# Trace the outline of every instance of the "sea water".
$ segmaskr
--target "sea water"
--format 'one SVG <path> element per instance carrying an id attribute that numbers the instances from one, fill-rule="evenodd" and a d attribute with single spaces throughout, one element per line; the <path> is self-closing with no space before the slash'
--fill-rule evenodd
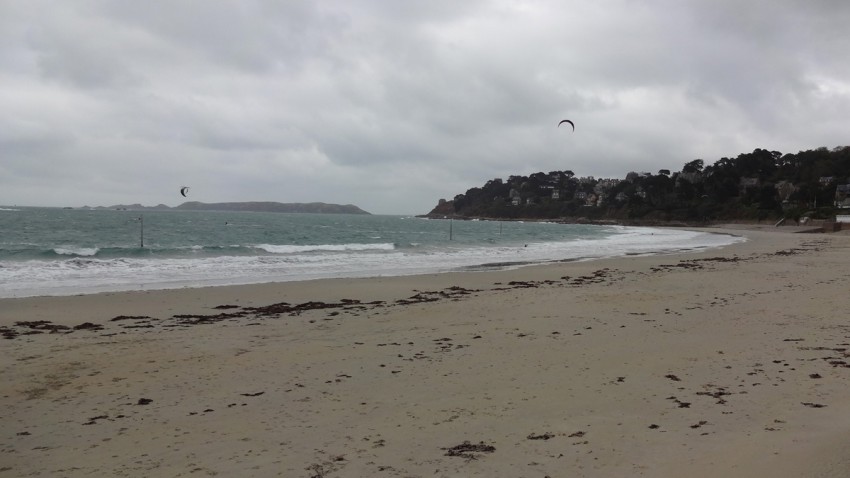
<path id="1" fill-rule="evenodd" d="M 738 237 L 685 230 L 611 226 L 563 224 L 540 222 L 432 220 L 407 216 L 304 214 L 186 211 L 133 211 L 44 208 L 0 207 L 0 298 L 48 295 L 67 295 L 110 291 L 177 288 L 305 280 L 322 278 L 394 276 L 455 271 L 504 269 L 555 261 L 587 260 L 637 254 L 659 254 L 719 247 L 742 240 Z"/>

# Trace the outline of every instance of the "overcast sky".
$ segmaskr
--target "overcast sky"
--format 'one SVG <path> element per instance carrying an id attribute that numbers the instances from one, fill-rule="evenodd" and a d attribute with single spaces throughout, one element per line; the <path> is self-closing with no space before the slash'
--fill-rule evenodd
<path id="1" fill-rule="evenodd" d="M 494 0 L 231 0 L 115 1 L 103 0 L 0 0 L 0 204 L 58 206 L 182 203 L 179 187 L 190 186 L 189 199 L 205 202 L 255 201 L 351 203 L 375 214 L 418 214 L 490 179 L 569 169 L 579 176 L 623 178 L 630 171 L 680 170 L 687 161 L 703 158 L 707 164 L 759 148 L 789 152 L 850 144 L 850 2 L 843 0 L 581 0 L 522 1 Z M 556 124 L 567 117 L 576 123 L 575 133 Z"/>

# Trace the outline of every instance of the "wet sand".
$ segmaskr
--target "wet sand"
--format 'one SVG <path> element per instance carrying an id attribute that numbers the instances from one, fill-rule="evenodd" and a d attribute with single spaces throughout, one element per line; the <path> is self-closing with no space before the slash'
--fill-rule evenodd
<path id="1" fill-rule="evenodd" d="M 461 273 L 395 278 L 329 280 L 246 286 L 0 300 L 0 355 L 2 423 L 0 430 L 0 477 L 24 476 L 545 477 L 645 476 L 650 477 L 850 477 L 850 320 L 850 236 L 735 229 L 749 241 L 722 249 L 686 254 L 558 264 L 498 272 Z"/>

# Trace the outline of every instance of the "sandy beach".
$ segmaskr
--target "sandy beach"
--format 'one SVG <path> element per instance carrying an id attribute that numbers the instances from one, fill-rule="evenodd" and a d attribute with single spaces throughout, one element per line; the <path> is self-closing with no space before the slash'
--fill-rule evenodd
<path id="1" fill-rule="evenodd" d="M 0 300 L 2 431 L 0 435 L 0 477 L 162 476 L 403 477 L 850 477 L 850 235 L 796 234 L 781 230 L 711 229 L 746 236 L 747 242 L 699 253 L 551 264 L 506 271 L 386 278 L 331 280 L 244 286 Z"/>

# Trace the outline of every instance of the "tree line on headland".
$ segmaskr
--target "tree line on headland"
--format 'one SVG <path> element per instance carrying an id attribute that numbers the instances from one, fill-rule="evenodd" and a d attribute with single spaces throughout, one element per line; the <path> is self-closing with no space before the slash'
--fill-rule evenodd
<path id="1" fill-rule="evenodd" d="M 534 173 L 528 176 L 511 176 L 506 180 L 498 178 L 487 181 L 483 186 L 472 188 L 450 200 L 441 199 L 439 203 L 427 216 L 434 217 L 512 219 L 551 219 L 569 221 L 614 221 L 622 223 L 657 223 L 670 222 L 703 223 L 718 221 L 787 219 L 798 220 L 802 217 L 827 219 L 845 207 L 850 208 L 850 145 L 830 149 L 823 147 L 791 154 L 759 149 L 730 158 L 724 157 L 710 165 L 699 159 L 688 161 L 678 173 L 663 169 L 657 172 L 630 172 L 622 179 L 598 179 L 591 177 L 578 177 L 570 170 Z"/>

